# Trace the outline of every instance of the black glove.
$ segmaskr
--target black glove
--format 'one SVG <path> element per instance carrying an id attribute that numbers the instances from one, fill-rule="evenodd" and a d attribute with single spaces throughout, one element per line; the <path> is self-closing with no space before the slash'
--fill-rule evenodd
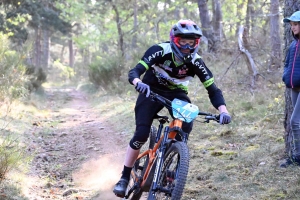
<path id="1" fill-rule="evenodd" d="M 223 112 L 220 114 L 220 118 L 219 123 L 222 124 L 229 124 L 231 121 L 231 116 L 227 113 Z"/>
<path id="2" fill-rule="evenodd" d="M 137 92 L 142 93 L 146 95 L 146 97 L 149 97 L 150 95 L 150 89 L 149 85 L 146 84 L 142 82 L 137 82 L 136 86 L 135 87 L 136 91 L 139 91 Z"/>

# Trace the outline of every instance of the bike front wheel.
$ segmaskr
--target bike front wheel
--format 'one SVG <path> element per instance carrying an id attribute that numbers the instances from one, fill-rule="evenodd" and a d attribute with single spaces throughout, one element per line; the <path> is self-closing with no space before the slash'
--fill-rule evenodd
<path id="1" fill-rule="evenodd" d="M 162 169 L 157 181 L 157 188 L 154 188 L 153 182 L 150 190 L 148 194 L 148 200 L 180 200 L 183 193 L 187 177 L 189 165 L 189 153 L 188 148 L 186 143 L 182 142 L 176 142 L 171 145 L 168 149 L 164 157 L 164 162 L 162 165 Z"/>
<path id="2" fill-rule="evenodd" d="M 128 191 L 133 190 L 131 194 L 127 196 L 128 197 L 124 199 L 137 200 L 139 200 L 141 197 L 143 192 L 144 192 L 137 181 L 143 177 L 144 175 L 149 162 L 149 156 L 147 155 L 143 157 L 142 157 L 136 161 L 131 172 L 134 173 L 138 179 L 135 179 L 135 177 L 131 176 L 130 179 L 127 189 L 127 193 L 128 195 Z M 143 152 L 149 149 L 153 149 L 153 148 L 155 144 L 156 135 L 157 131 L 156 127 L 152 126 L 151 128 L 149 137 L 147 141 L 142 147 L 140 151 L 141 152 Z"/>

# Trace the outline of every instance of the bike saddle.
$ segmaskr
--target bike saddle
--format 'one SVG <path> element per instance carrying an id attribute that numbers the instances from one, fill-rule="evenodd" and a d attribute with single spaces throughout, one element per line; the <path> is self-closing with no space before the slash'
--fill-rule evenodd
<path id="1" fill-rule="evenodd" d="M 157 114 L 152 118 L 155 119 L 161 119 L 168 120 L 169 119 L 168 116 L 165 116 Z"/>

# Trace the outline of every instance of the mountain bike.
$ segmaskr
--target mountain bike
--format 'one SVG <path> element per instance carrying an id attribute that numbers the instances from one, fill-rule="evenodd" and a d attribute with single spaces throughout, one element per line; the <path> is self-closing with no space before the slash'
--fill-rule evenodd
<path id="1" fill-rule="evenodd" d="M 158 127 L 152 125 L 151 128 L 149 138 L 146 144 L 144 144 L 136 161 L 131 172 L 130 179 L 124 199 L 139 200 L 144 192 L 148 192 L 148 200 L 157 200 L 162 199 L 179 200 L 182 196 L 187 177 L 189 165 L 189 152 L 187 144 L 188 134 L 181 130 L 183 122 L 191 123 L 198 115 L 202 115 L 205 123 L 209 123 L 211 120 L 219 122 L 219 115 L 204 112 L 200 112 L 197 106 L 187 102 L 177 99 L 171 101 L 151 91 L 149 98 L 161 104 L 168 109 L 172 111 L 173 115 L 172 121 L 168 116 L 155 115 L 154 119 L 158 120 L 159 124 Z M 181 141 L 174 139 L 178 133 L 181 137 Z"/>

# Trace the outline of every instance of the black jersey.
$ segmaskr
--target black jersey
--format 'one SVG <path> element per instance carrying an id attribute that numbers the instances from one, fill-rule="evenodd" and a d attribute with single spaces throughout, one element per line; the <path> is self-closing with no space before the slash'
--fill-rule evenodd
<path id="1" fill-rule="evenodd" d="M 222 93 L 216 86 L 214 83 L 214 78 L 212 73 L 206 66 L 201 57 L 197 54 L 190 63 L 180 63 L 176 62 L 169 42 L 166 42 L 154 45 L 147 50 L 142 58 L 139 62 L 134 68 L 129 71 L 129 81 L 132 85 L 133 78 L 140 78 L 144 74 L 142 81 L 150 86 L 151 89 L 169 92 L 176 92 L 183 91 L 188 93 L 188 86 L 189 82 L 195 75 L 199 77 L 200 80 L 208 91 L 212 104 L 217 108 L 221 105 L 225 105 L 225 102 Z"/>

